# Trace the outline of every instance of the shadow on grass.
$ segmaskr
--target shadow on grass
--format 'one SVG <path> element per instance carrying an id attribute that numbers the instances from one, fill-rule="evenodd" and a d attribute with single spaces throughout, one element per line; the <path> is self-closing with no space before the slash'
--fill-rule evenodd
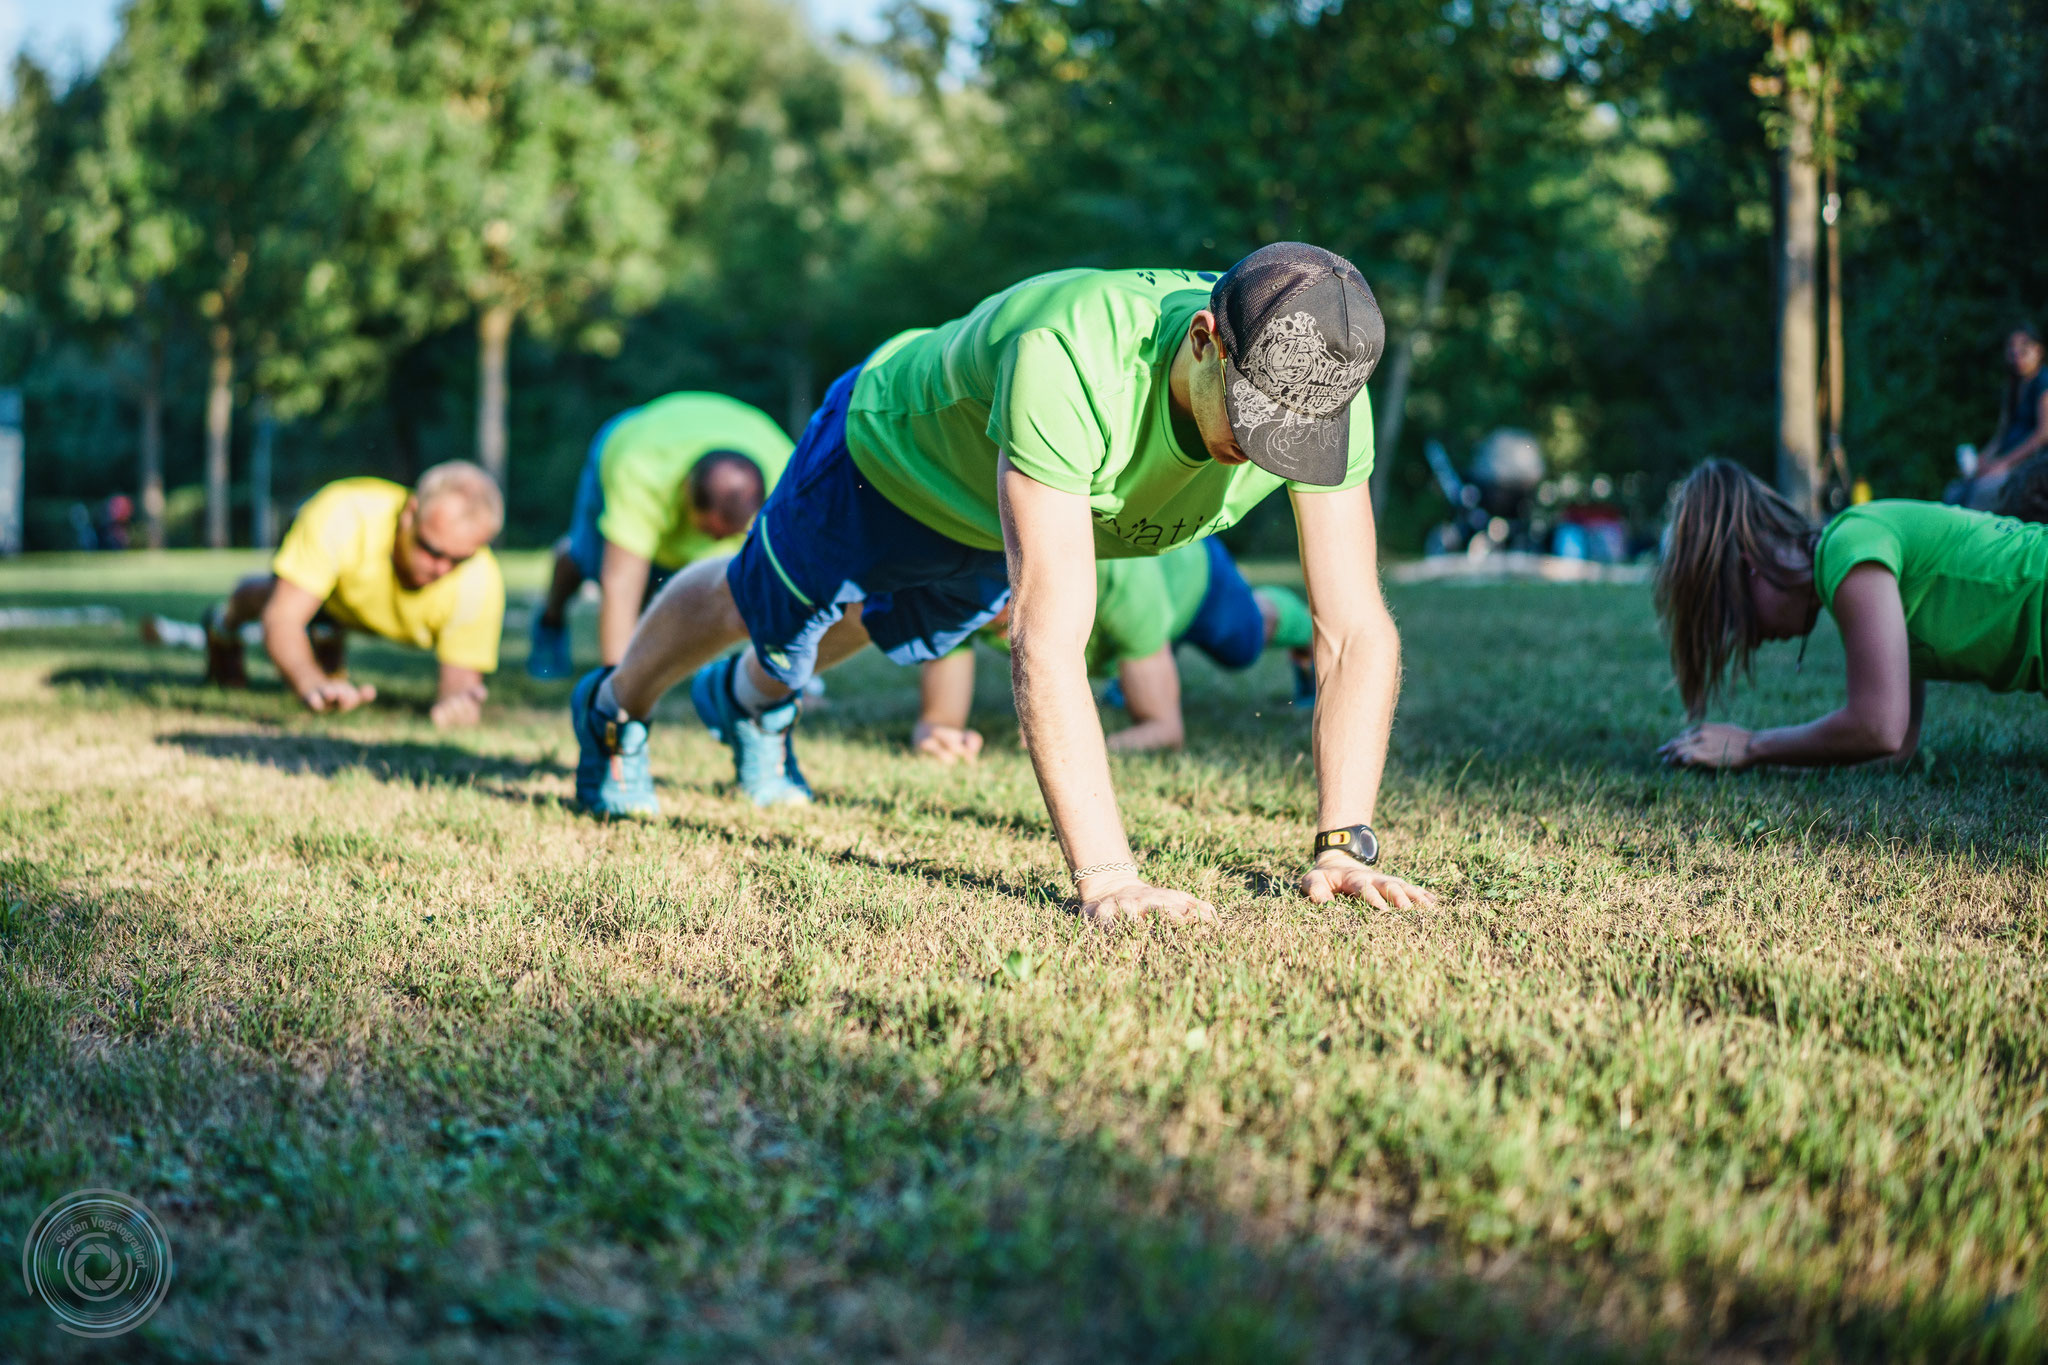
<path id="1" fill-rule="evenodd" d="M 531 760 L 477 752 L 456 744 L 354 739 L 336 735 L 251 732 L 232 734 L 181 732 L 160 736 L 157 742 L 178 747 L 194 755 L 260 764 L 287 773 L 331 777 L 344 772 L 361 772 L 383 781 L 420 785 L 468 786 L 481 781 L 515 782 L 564 775 L 571 770 L 551 760 Z"/>
<path id="2" fill-rule="evenodd" d="M 1223 1204 L 1200 1165 L 1156 1161 L 1045 1121 L 1028 1096 L 954 1075 L 936 1084 L 914 1049 L 877 1040 L 908 1002 L 877 995 L 852 1005 L 871 1037 L 856 1041 L 741 1002 L 722 1009 L 659 995 L 589 997 L 565 1016 L 535 1015 L 507 996 L 440 987 L 433 963 L 420 964 L 421 1003 L 437 1022 L 386 1039 L 351 1078 L 312 1086 L 271 1062 L 333 1047 L 332 1016 L 285 1007 L 191 1029 L 209 984 L 172 968 L 173 944 L 143 940 L 137 971 L 106 978 L 93 967 L 109 914 L 129 925 L 137 904 L 79 896 L 48 867 L 0 860 L 0 986 L 0 1085 L 33 1119 L 39 1141 L 0 1144 L 0 1227 L 25 1229 L 45 1203 L 82 1184 L 120 1189 L 147 1202 L 165 1223 L 181 1272 L 162 1311 L 122 1344 L 129 1359 L 238 1359 L 277 1339 L 307 1360 L 373 1356 L 583 1360 L 1596 1361 L 1629 1355 L 1573 1320 L 1568 1291 L 1524 1271 L 1496 1281 L 1469 1274 L 1428 1239 L 1406 1238 L 1398 1255 L 1252 1223 Z M 0 1358 L 75 1360 L 77 1346 L 31 1298 L 0 1302 Z"/>
<path id="3" fill-rule="evenodd" d="M 939 995 L 877 983 L 810 1022 L 740 999 L 716 1006 L 662 989 L 584 994 L 565 1011 L 534 1011 L 509 992 L 474 989 L 490 965 L 428 956 L 406 966 L 422 1017 L 322 1084 L 273 1063 L 334 1049 L 343 1018 L 304 993 L 344 982 L 348 968 L 302 957 L 276 996 L 230 1012 L 207 1009 L 214 985 L 179 962 L 174 925 L 127 891 L 96 901 L 47 864 L 0 860 L 0 1094 L 0 1134 L 32 1116 L 37 1141 L 0 1142 L 0 1228 L 25 1228 L 42 1205 L 81 1184 L 118 1188 L 148 1202 L 166 1221 L 181 1273 L 162 1312 L 123 1345 L 134 1359 L 238 1358 L 287 1338 L 303 1359 L 370 1356 L 572 1360 L 1563 1361 L 1787 1353 L 1828 1316 L 1842 1357 L 1956 1359 L 2028 1344 L 2027 1327 L 1928 1306 L 1816 1305 L 1734 1275 L 1679 1271 L 1699 1292 L 1733 1288 L 1737 1307 L 1713 1341 L 1591 1326 L 1615 1292 L 1636 1324 L 1660 1287 L 1658 1270 L 1608 1268 L 1536 1239 L 1518 1252 L 1473 1261 L 1454 1239 L 1411 1231 L 1400 1218 L 1315 1236 L 1297 1218 L 1250 1218 L 1226 1197 L 1229 1159 L 1160 1162 L 1145 1142 L 1048 1118 L 1039 1098 L 975 1073 L 976 994 L 1008 987 L 959 981 Z M 0 1302 L 0 1358 L 74 1360 L 76 1346 L 31 1299 Z M 119 920 L 133 971 L 95 968 L 109 917 Z"/>
<path id="4" fill-rule="evenodd" d="M 844 850 L 824 850 L 800 831 L 737 829 L 700 818 L 678 815 L 667 820 L 669 826 L 736 849 L 747 848 L 765 852 L 810 854 L 835 867 L 852 868 L 920 878 L 936 886 L 987 892 L 1013 898 L 1072 908 L 1065 884 L 1050 881 L 1038 882 L 984 873 L 926 858 L 887 858 L 856 848 Z"/>

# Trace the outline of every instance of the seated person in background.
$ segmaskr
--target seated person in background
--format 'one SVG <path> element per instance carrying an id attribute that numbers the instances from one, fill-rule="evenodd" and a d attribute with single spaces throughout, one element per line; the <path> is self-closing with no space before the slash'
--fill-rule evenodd
<path id="1" fill-rule="evenodd" d="M 1731 667 L 1747 672 L 1760 641 L 1806 636 L 1824 608 L 1835 617 L 1846 656 L 1846 702 L 1840 709 L 1805 724 L 1754 732 L 1729 724 L 1697 723 L 1659 750 L 1668 763 L 1735 770 L 1768 763 L 1821 766 L 1910 758 L 1918 744 L 1926 680 L 1979 682 L 1996 691 L 2044 691 L 2044 610 L 2048 610 L 2048 527 L 1935 503 L 1887 499 L 1850 507 L 1819 532 L 1790 504 L 1741 467 L 1716 459 L 1695 470 L 1676 495 L 1655 592 L 1681 694 L 1696 723 Z"/>
<path id="2" fill-rule="evenodd" d="M 1184 735 L 1175 647 L 1194 645 L 1224 669 L 1248 669 L 1271 644 L 1287 649 L 1295 671 L 1297 704 L 1313 701 L 1312 622 L 1307 603 L 1286 587 L 1251 589 L 1219 540 L 1210 537 L 1153 558 L 1097 560 L 1097 606 L 1084 657 L 1091 677 L 1115 670 L 1133 725 L 1105 738 L 1110 750 L 1135 751 L 1180 747 Z M 973 694 L 974 662 L 971 646 L 921 666 L 921 712 L 912 737 L 917 752 L 948 763 L 978 757 L 982 735 L 967 727 Z M 983 633 L 991 643 L 1008 652 L 1007 612 Z"/>
<path id="3" fill-rule="evenodd" d="M 2024 323 L 2010 332 L 2005 352 L 2010 373 L 1997 431 L 1981 451 L 1977 472 L 1962 489 L 1961 503 L 1983 511 L 1996 507 L 2004 485 L 2020 466 L 2048 448 L 2048 368 L 2043 365 L 2048 356 L 2036 327 Z"/>
<path id="4" fill-rule="evenodd" d="M 503 502 L 497 485 L 482 468 L 455 460 L 427 469 L 413 490 L 379 478 L 352 478 L 330 483 L 301 508 L 272 563 L 272 572 L 245 578 L 226 602 L 208 609 L 203 619 L 209 681 L 228 687 L 247 686 L 240 627 L 260 619 L 266 650 L 287 684 L 313 712 L 348 711 L 376 698 L 375 687 L 350 683 L 345 674 L 345 630 L 358 630 L 435 653 L 441 669 L 432 720 L 443 727 L 476 723 L 487 694 L 482 675 L 496 671 L 504 608 L 503 578 L 488 545 L 503 526 Z"/>
<path id="5" fill-rule="evenodd" d="M 2048 523 L 2048 458 L 2033 458 L 2008 476 L 2004 482 L 1993 510 L 1996 515 L 2010 517 L 2029 523 Z"/>
<path id="6" fill-rule="evenodd" d="M 715 393 L 679 391 L 618 415 L 603 426 L 592 441 L 577 490 L 570 531 L 557 545 L 553 575 L 546 599 L 534 619 L 527 670 L 535 679 L 565 678 L 572 672 L 566 617 L 568 602 L 586 579 L 600 584 L 599 655 L 605 666 L 619 663 L 643 606 L 675 570 L 711 555 L 733 553 L 788 461 L 794 443 L 769 416 L 746 403 Z"/>

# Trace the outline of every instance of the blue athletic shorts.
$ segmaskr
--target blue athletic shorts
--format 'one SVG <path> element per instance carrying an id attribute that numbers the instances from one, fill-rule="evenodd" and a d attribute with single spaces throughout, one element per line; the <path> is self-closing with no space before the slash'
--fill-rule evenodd
<path id="1" fill-rule="evenodd" d="M 600 472 L 601 456 L 605 443 L 618 424 L 639 410 L 634 407 L 618 414 L 602 425 L 591 441 L 578 481 L 568 539 L 568 555 L 587 579 L 596 580 L 601 577 L 604 543 L 599 527 L 605 504 Z"/>
<path id="2" fill-rule="evenodd" d="M 1174 644 L 1193 644 L 1222 668 L 1234 670 L 1248 668 L 1260 658 L 1266 643 L 1266 622 L 1252 590 L 1219 540 L 1211 536 L 1203 541 L 1210 567 L 1208 587 L 1187 630 Z"/>
<path id="3" fill-rule="evenodd" d="M 733 597 L 763 668 L 784 685 L 799 687 L 814 674 L 819 641 L 852 602 L 865 602 L 861 619 L 873 643 L 894 662 L 907 665 L 942 658 L 1000 613 L 1010 594 L 1004 554 L 970 547 L 933 531 L 894 505 L 868 484 L 849 454 L 845 434 L 847 407 L 859 367 L 835 380 L 796 446 L 789 463 L 727 571 Z"/>

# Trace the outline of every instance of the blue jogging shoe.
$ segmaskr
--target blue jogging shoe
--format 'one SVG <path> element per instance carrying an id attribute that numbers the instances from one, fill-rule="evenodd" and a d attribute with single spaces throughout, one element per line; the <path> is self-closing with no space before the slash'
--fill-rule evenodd
<path id="1" fill-rule="evenodd" d="M 601 708 L 597 701 L 598 688 L 614 669 L 604 666 L 585 675 L 574 688 L 570 702 L 572 725 L 580 748 L 576 774 L 576 806 L 582 811 L 606 817 L 651 816 L 659 814 L 648 752 L 648 728 L 643 722 L 622 717 L 616 710 Z"/>
<path id="2" fill-rule="evenodd" d="M 690 690 L 695 709 L 708 728 L 733 750 L 738 785 L 757 806 L 809 804 L 813 794 L 798 766 L 793 747 L 793 732 L 801 710 L 801 694 L 796 694 L 757 718 L 745 715 L 734 695 L 732 684 L 734 670 L 740 666 L 744 653 L 709 663 L 693 677 Z"/>
<path id="3" fill-rule="evenodd" d="M 572 676 L 573 668 L 571 657 L 569 631 L 566 623 L 552 627 L 546 625 L 541 613 L 536 610 L 531 626 L 530 649 L 526 666 L 528 676 L 536 680 L 557 680 Z"/>

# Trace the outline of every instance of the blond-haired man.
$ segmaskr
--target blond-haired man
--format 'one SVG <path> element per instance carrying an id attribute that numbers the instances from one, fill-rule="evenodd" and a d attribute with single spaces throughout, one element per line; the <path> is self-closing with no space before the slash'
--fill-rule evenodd
<path id="1" fill-rule="evenodd" d="M 247 684 L 240 627 L 260 620 L 266 650 L 288 687 L 314 712 L 343 712 L 375 699 L 375 687 L 351 683 L 345 669 L 345 633 L 351 629 L 434 652 L 441 668 L 432 721 L 443 727 L 476 723 L 487 694 L 483 675 L 496 671 L 505 600 L 502 574 L 488 547 L 503 525 L 503 503 L 499 488 L 483 468 L 452 460 L 425 471 L 413 489 L 374 477 L 344 479 L 327 485 L 301 508 L 266 574 L 250 575 L 203 618 L 210 681 L 233 688 Z"/>

